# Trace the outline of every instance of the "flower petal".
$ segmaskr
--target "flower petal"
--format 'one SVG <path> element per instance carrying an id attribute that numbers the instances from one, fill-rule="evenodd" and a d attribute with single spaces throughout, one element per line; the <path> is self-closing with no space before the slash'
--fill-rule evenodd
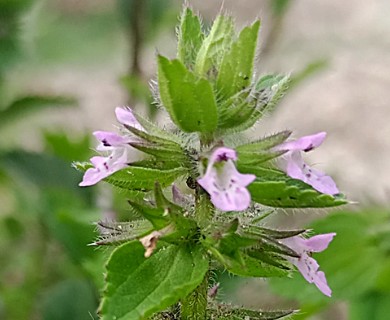
<path id="1" fill-rule="evenodd" d="M 295 236 L 290 238 L 282 239 L 281 242 L 299 254 L 301 258 L 286 257 L 286 259 L 295 265 L 306 280 L 310 283 L 314 283 L 321 292 L 327 296 L 331 296 L 331 290 L 328 285 L 326 279 L 324 272 L 319 271 L 319 265 L 315 259 L 310 256 L 311 252 L 320 252 L 326 249 L 336 234 L 334 233 L 330 233 L 326 234 L 322 234 L 314 236 L 308 239 L 306 239 L 301 236 Z"/>
<path id="2" fill-rule="evenodd" d="M 126 167 L 127 165 L 127 152 L 125 148 L 118 147 L 114 148 L 110 156 L 106 157 L 95 156 L 90 159 L 91 162 L 94 166 L 94 168 L 89 168 L 85 173 L 82 181 L 78 186 L 89 186 L 93 185 L 114 173 Z"/>
<path id="3" fill-rule="evenodd" d="M 314 283 L 321 292 L 325 295 L 329 297 L 331 297 L 332 291 L 328 285 L 327 282 L 325 275 L 325 273 L 321 271 L 317 271 L 317 276 L 314 282 Z"/>
<path id="4" fill-rule="evenodd" d="M 291 177 L 302 181 L 310 185 L 315 189 L 320 192 L 325 194 L 334 195 L 340 193 L 334 181 L 331 177 L 320 171 L 312 168 L 306 164 L 303 160 L 300 151 L 293 151 L 286 154 L 285 159 L 287 162 L 286 169 L 286 173 Z"/>
<path id="5" fill-rule="evenodd" d="M 135 117 L 131 109 L 127 107 L 126 108 L 120 107 L 115 108 L 115 112 L 118 122 L 125 125 L 132 127 L 141 131 L 145 131 L 145 130 Z"/>
<path id="6" fill-rule="evenodd" d="M 214 151 L 209 160 L 209 164 L 212 165 L 216 162 L 220 162 L 229 160 L 233 160 L 233 161 L 237 160 L 237 154 L 235 150 L 228 148 L 224 147 L 220 147 L 215 150 Z"/>
<path id="7" fill-rule="evenodd" d="M 210 157 L 206 173 L 202 178 L 198 179 L 198 183 L 209 193 L 212 202 L 218 210 L 227 211 L 241 211 L 247 209 L 250 204 L 251 199 L 249 191 L 245 187 L 252 182 L 256 178 L 255 175 L 249 174 L 242 174 L 238 172 L 232 160 L 237 158 L 235 150 L 223 147 L 216 149 Z M 216 163 L 220 163 L 216 166 L 214 164 Z"/>
<path id="8" fill-rule="evenodd" d="M 113 147 L 120 146 L 126 144 L 127 144 L 132 141 L 129 137 L 125 137 L 117 134 L 113 132 L 101 131 L 96 131 L 92 133 L 103 145 L 105 147 Z"/>
<path id="9" fill-rule="evenodd" d="M 314 252 L 321 252 L 325 250 L 336 235 L 336 233 L 329 233 L 325 234 L 322 234 L 314 236 L 308 239 L 305 239 L 304 242 L 307 251 Z"/>
<path id="10" fill-rule="evenodd" d="M 282 150 L 294 151 L 294 150 L 307 152 L 321 145 L 324 140 L 326 137 L 326 132 L 320 132 L 312 135 L 306 136 L 305 136 L 293 141 L 289 141 L 279 145 L 274 149 L 279 151 Z"/>
<path id="11" fill-rule="evenodd" d="M 79 186 L 90 186 L 95 184 L 110 175 L 107 164 L 109 158 L 96 156 L 90 159 L 91 162 L 94 166 L 94 168 L 89 168 L 84 174 L 82 182 L 79 183 Z"/>

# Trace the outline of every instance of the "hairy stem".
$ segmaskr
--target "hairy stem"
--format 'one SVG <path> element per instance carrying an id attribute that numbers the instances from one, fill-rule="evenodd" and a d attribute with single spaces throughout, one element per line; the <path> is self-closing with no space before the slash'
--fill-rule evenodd
<path id="1" fill-rule="evenodd" d="M 208 281 L 208 274 L 206 274 L 202 283 L 189 295 L 181 301 L 181 320 L 205 320 L 206 318 L 207 301 Z"/>
<path id="2" fill-rule="evenodd" d="M 213 208 L 208 197 L 208 196 L 202 188 L 198 185 L 196 189 L 195 201 L 195 205 L 196 219 L 199 226 L 199 227 L 204 228 L 208 226 L 209 225 L 213 215 Z"/>

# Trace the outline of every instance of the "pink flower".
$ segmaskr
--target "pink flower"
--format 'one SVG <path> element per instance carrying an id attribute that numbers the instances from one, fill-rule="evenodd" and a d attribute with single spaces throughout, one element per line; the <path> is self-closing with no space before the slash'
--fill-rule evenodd
<path id="1" fill-rule="evenodd" d="M 110 154 L 106 157 L 102 156 L 96 156 L 89 159 L 94 167 L 87 170 L 84 175 L 82 181 L 78 186 L 91 186 L 114 173 L 126 167 L 130 161 L 129 153 L 130 149 L 129 143 L 135 140 L 136 138 L 129 136 L 123 136 L 112 132 L 100 131 L 94 131 L 94 135 L 100 143 L 97 148 L 98 151 Z M 122 124 L 135 127 L 140 130 L 144 130 L 132 113 L 131 109 L 127 108 L 121 108 L 117 107 L 115 111 L 118 121 Z"/>
<path id="2" fill-rule="evenodd" d="M 322 144 L 326 136 L 326 132 L 321 132 L 316 134 L 302 137 L 296 140 L 286 142 L 274 148 L 277 151 L 288 151 L 283 157 L 283 168 L 290 177 L 296 179 L 300 180 L 312 186 L 313 188 L 322 193 L 331 195 L 338 194 L 339 191 L 335 183 L 331 177 L 320 171 L 312 168 L 303 161 L 302 155 L 301 151 L 308 152 Z"/>
<path id="3" fill-rule="evenodd" d="M 336 233 L 330 233 L 326 234 L 322 234 L 306 239 L 301 236 L 296 236 L 280 240 L 283 244 L 289 247 L 297 253 L 301 258 L 287 257 L 287 258 L 291 263 L 295 265 L 306 280 L 310 283 L 314 283 L 323 294 L 330 297 L 332 292 L 328 285 L 324 272 L 319 271 L 319 265 L 315 259 L 311 257 L 311 252 L 321 252 L 325 250 L 333 239 Z"/>
<path id="4" fill-rule="evenodd" d="M 145 131 L 145 130 L 135 117 L 132 111 L 129 107 L 116 107 L 115 112 L 118 122 L 124 125 L 126 125 L 132 127 L 141 131 Z"/>
<path id="5" fill-rule="evenodd" d="M 237 160 L 237 156 L 235 150 L 223 147 L 220 147 L 214 151 L 209 159 L 207 169 L 205 174 L 202 178 L 198 179 L 198 183 L 210 194 L 211 201 L 219 210 L 226 211 L 241 211 L 247 209 L 251 202 L 250 193 L 245 187 L 255 180 L 255 175 L 251 174 L 242 174 L 237 171 L 233 161 Z"/>

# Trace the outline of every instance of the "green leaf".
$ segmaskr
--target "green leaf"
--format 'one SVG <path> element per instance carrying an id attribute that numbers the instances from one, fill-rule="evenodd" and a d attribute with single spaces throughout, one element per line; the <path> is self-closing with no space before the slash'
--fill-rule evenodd
<path id="1" fill-rule="evenodd" d="M 208 269 L 208 261 L 203 255 L 202 250 L 198 247 L 179 246 L 171 245 L 161 249 L 149 258 L 144 258 L 144 249 L 139 241 L 124 244 L 113 252 L 107 265 L 107 285 L 101 307 L 102 320 L 133 320 L 144 319 L 156 312 L 161 311 L 185 297 L 201 283 Z"/>
<path id="2" fill-rule="evenodd" d="M 222 60 L 216 83 L 217 90 L 221 97 L 225 99 L 248 87 L 252 79 L 253 68 L 258 35 L 260 25 L 260 21 L 256 21 L 252 26 L 245 27 L 241 32 L 236 42 L 233 43 L 230 51 L 225 54 Z"/>
<path id="3" fill-rule="evenodd" d="M 97 240 L 90 245 L 115 245 L 134 240 L 138 239 L 148 234 L 153 231 L 153 225 L 149 221 L 145 220 L 134 220 L 129 222 L 116 222 L 100 221 L 96 224 L 99 226 L 101 234 Z"/>
<path id="4" fill-rule="evenodd" d="M 243 131 L 251 127 L 265 114 L 271 112 L 284 96 L 289 86 L 290 80 L 289 76 L 277 75 L 267 75 L 259 79 L 251 89 L 245 89 L 234 95 L 223 103 L 219 108 L 219 118 L 218 127 L 225 130 L 221 132 L 225 134 L 227 129 L 231 132 L 238 132 Z"/>
<path id="5" fill-rule="evenodd" d="M 202 31 L 201 22 L 198 16 L 194 14 L 190 8 L 185 8 L 182 14 L 180 21 L 180 25 L 178 31 L 178 58 L 182 63 L 188 67 L 192 66 L 195 62 L 196 57 L 201 46 L 203 41 L 204 35 Z"/>
<path id="6" fill-rule="evenodd" d="M 240 254 L 240 261 L 227 256 L 216 252 L 216 250 L 211 249 L 211 251 L 214 255 L 224 266 L 228 271 L 234 274 L 245 277 L 280 277 L 287 276 L 290 272 L 287 267 L 284 269 L 263 261 L 259 259 L 251 256 L 245 253 Z"/>
<path id="7" fill-rule="evenodd" d="M 184 151 L 184 150 L 179 147 L 181 146 L 167 145 L 156 143 L 142 142 L 130 142 L 129 145 L 147 154 L 154 156 L 156 161 L 164 161 L 175 162 L 179 167 L 179 164 L 185 166 L 189 166 L 189 160 Z"/>
<path id="8" fill-rule="evenodd" d="M 223 134 L 226 129 L 230 129 L 238 132 L 243 125 L 244 131 L 246 128 L 244 124 L 252 119 L 254 114 L 256 113 L 256 100 L 249 98 L 250 90 L 245 89 L 227 99 L 219 104 L 218 109 L 219 114 L 218 123 L 218 128 L 223 129 Z"/>
<path id="9" fill-rule="evenodd" d="M 117 187 L 130 190 L 138 190 L 142 191 L 153 190 L 156 180 L 164 187 L 169 185 L 180 176 L 186 174 L 187 170 L 181 167 L 170 169 L 167 170 L 135 166 L 129 166 L 129 167 L 116 172 L 103 180 Z M 84 171 L 91 167 L 92 164 L 76 162 L 72 164 L 77 170 Z"/>
<path id="10" fill-rule="evenodd" d="M 156 205 L 158 208 L 169 209 L 170 212 L 175 211 L 182 211 L 182 208 L 179 206 L 173 203 L 166 198 L 164 194 L 160 184 L 157 181 L 155 184 L 154 193 L 154 197 L 156 204 Z"/>
<path id="11" fill-rule="evenodd" d="M 260 140 L 256 141 L 236 147 L 236 151 L 238 152 L 238 161 L 239 165 L 257 165 L 261 163 L 272 159 L 279 156 L 285 152 L 273 151 L 271 149 L 276 146 L 282 143 L 291 135 L 291 131 L 282 131 L 282 132 L 266 137 Z"/>
<path id="12" fill-rule="evenodd" d="M 229 16 L 219 15 L 216 19 L 208 35 L 203 42 L 196 59 L 195 68 L 195 72 L 200 75 L 206 75 L 214 66 L 217 70 L 223 56 L 224 52 L 228 51 L 231 45 L 234 34 L 234 23 L 233 18 Z"/>
<path id="13" fill-rule="evenodd" d="M 11 121 L 23 118 L 23 116 L 29 112 L 42 110 L 44 108 L 58 106 L 76 106 L 76 100 L 70 97 L 52 96 L 25 96 L 14 101 L 6 108 L 4 110 L 0 110 L 0 128 L 6 125 Z"/>
<path id="14" fill-rule="evenodd" d="M 257 176 L 256 180 L 248 186 L 253 201 L 272 207 L 297 208 L 306 208 L 329 207 L 342 205 L 348 203 L 342 195 L 333 196 L 320 193 L 307 184 L 299 180 L 288 177 L 284 172 L 274 169 L 257 166 L 246 166 L 242 165 L 237 167 L 241 173 L 251 173 Z"/>
<path id="15" fill-rule="evenodd" d="M 282 143 L 291 135 L 291 131 L 286 130 L 275 134 L 267 136 L 264 138 L 250 142 L 251 143 L 244 144 L 236 147 L 236 149 L 239 154 L 252 153 L 257 152 L 263 150 L 268 150 Z"/>
<path id="16" fill-rule="evenodd" d="M 188 70 L 184 66 L 179 60 L 168 60 L 166 57 L 158 56 L 158 81 L 160 92 L 162 102 L 169 113 L 174 123 L 185 132 L 194 132 L 211 133 L 216 129 L 217 123 L 217 107 L 213 91 L 210 83 L 205 79 L 198 79 Z"/>
<path id="17" fill-rule="evenodd" d="M 164 209 L 160 208 L 156 208 L 149 206 L 139 204 L 130 200 L 128 200 L 128 202 L 134 212 L 139 215 L 150 221 L 150 222 L 156 230 L 159 230 L 165 227 L 169 224 L 169 218 Z"/>
<path id="18" fill-rule="evenodd" d="M 271 112 L 284 96 L 288 89 L 290 84 L 290 76 L 280 75 L 269 75 L 262 77 L 256 82 L 255 87 L 255 91 L 252 93 L 256 96 L 257 104 L 257 111 L 262 115 Z"/>
<path id="19" fill-rule="evenodd" d="M 235 308 L 228 305 L 218 305 L 217 309 L 209 309 L 208 312 L 210 319 L 229 320 L 273 320 L 280 319 L 293 314 L 295 312 L 294 310 L 274 311 L 258 311 L 241 308 Z"/>
<path id="20" fill-rule="evenodd" d="M 251 235 L 266 236 L 275 239 L 281 239 L 288 238 L 301 234 L 306 231 L 305 229 L 291 230 L 276 230 L 262 227 L 262 226 L 253 225 L 249 224 L 250 225 L 245 225 L 243 232 L 248 235 L 253 234 Z"/>

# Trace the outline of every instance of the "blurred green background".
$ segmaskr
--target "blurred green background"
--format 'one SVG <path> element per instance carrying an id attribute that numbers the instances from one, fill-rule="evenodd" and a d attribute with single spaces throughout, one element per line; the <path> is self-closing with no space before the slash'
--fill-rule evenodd
<path id="1" fill-rule="evenodd" d="M 123 0 L 111 1 L 83 0 L 0 0 L 0 319 L 14 320 L 31 319 L 97 319 L 96 312 L 104 277 L 104 261 L 111 250 L 88 247 L 98 234 L 93 223 L 100 219 L 127 219 L 126 194 L 119 193 L 104 184 L 84 189 L 77 187 L 82 175 L 70 167 L 72 161 L 84 161 L 94 154 L 95 141 L 90 137 L 93 130 L 112 130 L 114 122 L 114 106 L 129 104 L 163 124 L 167 117 L 152 104 L 148 82 L 155 78 L 156 66 L 154 59 L 156 50 L 172 57 L 175 53 L 175 27 L 182 4 L 180 0 Z M 390 125 L 389 93 L 390 77 L 390 23 L 387 17 L 390 3 L 382 0 L 364 1 L 246 0 L 225 0 L 222 10 L 232 14 L 240 27 L 258 17 L 263 19 L 257 73 L 278 72 L 294 74 L 294 85 L 276 112 L 261 123 L 253 136 L 292 128 L 298 136 L 324 130 L 328 132 L 328 141 L 308 158 L 334 177 L 342 190 L 356 204 L 330 212 L 294 211 L 292 215 L 280 214 L 267 222 L 271 226 L 289 227 L 308 226 L 318 232 L 338 232 L 337 236 L 327 251 L 317 256 L 334 292 L 332 299 L 324 298 L 313 286 L 304 282 L 298 273 L 291 279 L 277 279 L 270 281 L 237 278 L 222 272 L 216 272 L 221 286 L 217 299 L 254 308 L 301 308 L 295 319 L 386 320 L 390 311 L 390 213 L 388 197 L 390 192 Z M 191 5 L 203 15 L 205 27 L 221 9 L 222 1 L 192 0 Z"/>

